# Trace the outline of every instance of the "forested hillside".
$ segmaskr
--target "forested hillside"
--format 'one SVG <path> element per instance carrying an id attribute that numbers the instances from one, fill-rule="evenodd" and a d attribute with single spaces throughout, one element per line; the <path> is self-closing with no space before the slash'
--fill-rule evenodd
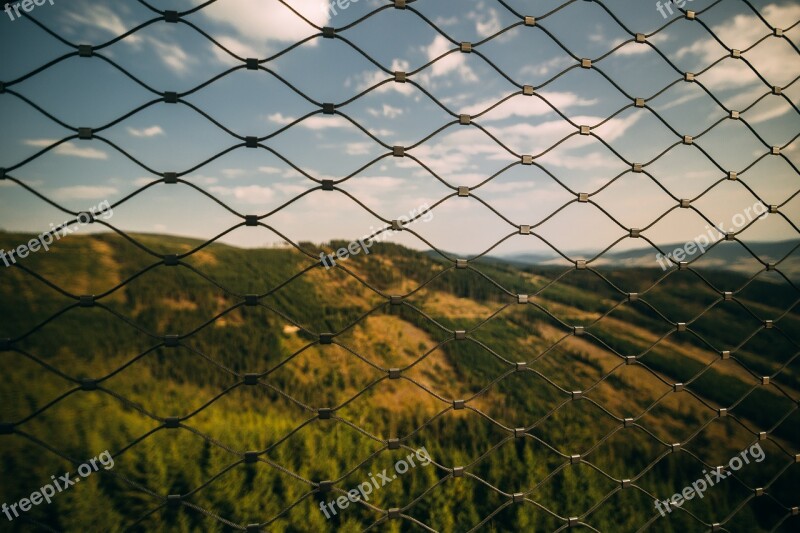
<path id="1" fill-rule="evenodd" d="M 0 435 L 0 501 L 15 502 L 71 467 L 53 451 L 80 461 L 109 449 L 116 465 L 27 513 L 34 520 L 60 531 L 231 531 L 235 529 L 193 508 L 204 508 L 235 524 L 268 523 L 269 532 L 360 531 L 386 514 L 357 504 L 327 520 L 318 505 L 339 495 L 313 493 L 316 481 L 333 480 L 337 489 L 348 490 L 424 445 L 434 463 L 413 469 L 374 494 L 369 503 L 383 510 L 394 507 L 442 532 L 466 531 L 480 524 L 483 531 L 553 531 L 573 516 L 601 531 L 636 531 L 656 514 L 653 498 L 666 499 L 703 475 L 704 464 L 722 464 L 769 432 L 761 444 L 767 457 L 648 527 L 652 531 L 694 531 L 688 511 L 711 524 L 742 504 L 735 531 L 769 531 L 797 488 L 800 465 L 786 466 L 800 446 L 800 375 L 797 358 L 800 318 L 793 307 L 798 297 L 788 285 L 726 272 L 675 272 L 650 289 L 665 274 L 658 269 L 568 271 L 559 267 L 518 267 L 479 260 L 460 270 L 447 260 L 389 244 L 376 244 L 368 257 L 356 256 L 329 271 L 293 248 L 246 250 L 165 236 L 131 235 L 158 254 L 193 253 L 172 267 L 116 234 L 71 237 L 0 272 L 0 337 L 13 340 L 2 356 L 4 376 L 0 392 L 0 422 L 14 422 L 15 435 Z M 300 244 L 317 257 L 347 243 Z M 408 520 L 386 522 L 384 531 L 423 531 Z M 30 236 L 0 233 L 0 247 L 8 249 Z M 751 499 L 751 490 L 777 477 L 766 498 Z M 31 523 L 1 521 L 3 530 L 30 531 Z M 244 463 L 246 451 L 262 451 L 256 463 Z M 505 505 L 519 492 L 525 493 L 525 504 Z M 167 417 L 180 417 L 179 428 L 165 428 Z M 400 438 L 401 450 L 386 449 L 391 438 Z M 318 409 L 333 409 L 331 419 L 320 419 Z M 799 522 L 789 520 L 777 531 L 791 531 Z M 464 466 L 464 477 L 451 476 L 455 466 Z M 169 494 L 182 494 L 182 502 L 166 502 Z"/>

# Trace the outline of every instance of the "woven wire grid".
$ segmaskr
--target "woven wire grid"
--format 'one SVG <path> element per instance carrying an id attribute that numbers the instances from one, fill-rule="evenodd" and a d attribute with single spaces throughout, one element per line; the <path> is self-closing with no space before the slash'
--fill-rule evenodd
<path id="1" fill-rule="evenodd" d="M 614 420 L 615 429 L 597 438 L 596 448 L 618 432 L 638 424 L 638 420 L 658 408 L 666 394 L 635 418 L 623 418 L 585 395 L 626 365 L 637 365 L 674 390 L 689 393 L 718 414 L 696 431 L 727 415 L 692 392 L 692 384 L 717 364 L 714 360 L 684 384 L 669 383 L 642 359 L 676 330 L 694 334 L 710 351 L 733 361 L 751 376 L 762 379 L 757 371 L 736 357 L 737 350 L 764 329 L 772 329 L 794 347 L 795 354 L 770 378 L 777 378 L 800 355 L 800 339 L 781 322 L 800 302 L 800 288 L 781 270 L 782 261 L 770 262 L 762 258 L 737 236 L 757 221 L 729 235 L 724 240 L 739 242 L 763 268 L 751 276 L 745 287 L 766 270 L 780 275 L 795 294 L 795 300 L 781 316 L 766 318 L 740 301 L 738 304 L 760 324 L 738 346 L 715 346 L 693 330 L 692 325 L 721 302 L 735 300 L 735 294 L 745 288 L 721 287 L 706 279 L 692 264 L 700 258 L 675 264 L 649 287 L 632 294 L 621 289 L 594 265 L 611 247 L 629 238 L 640 238 L 664 255 L 667 253 L 643 233 L 676 209 L 691 209 L 713 227 L 714 222 L 694 205 L 719 184 L 733 179 L 753 195 L 754 199 L 768 205 L 747 183 L 747 171 L 764 158 L 780 156 L 797 177 L 800 171 L 782 152 L 800 137 L 800 131 L 782 146 L 770 146 L 741 114 L 768 97 L 782 98 L 800 116 L 800 109 L 787 95 L 800 76 L 784 87 L 774 86 L 743 56 L 750 49 L 736 50 L 726 45 L 704 21 L 704 14 L 722 3 L 714 1 L 706 10 L 679 9 L 683 16 L 646 35 L 628 28 L 602 0 L 590 2 L 604 10 L 630 38 L 595 57 L 581 58 L 548 30 L 548 18 L 576 1 L 570 0 L 546 13 L 520 14 L 503 0 L 492 1 L 518 20 L 513 24 L 478 42 L 460 42 L 417 9 L 425 0 L 395 0 L 342 27 L 319 27 L 284 0 L 277 0 L 318 33 L 264 59 L 241 57 L 218 42 L 194 22 L 191 15 L 224 0 L 212 0 L 183 12 L 158 9 L 144 0 L 137 0 L 154 14 L 152 18 L 104 43 L 90 45 L 71 42 L 31 16 L 26 16 L 42 30 L 73 50 L 15 79 L 0 82 L 2 98 L 17 98 L 74 133 L 1 170 L 0 177 L 74 217 L 68 224 L 77 224 L 82 213 L 67 209 L 15 175 L 18 171 L 65 143 L 80 140 L 107 144 L 157 179 L 111 205 L 115 210 L 153 186 L 188 186 L 221 206 L 242 221 L 183 254 L 162 255 L 111 223 L 97 218 L 93 222 L 107 227 L 153 258 L 153 263 L 106 292 L 91 296 L 70 293 L 21 262 L 15 267 L 74 301 L 72 305 L 18 336 L 0 340 L 0 350 L 17 351 L 40 364 L 42 370 L 72 382 L 73 387 L 58 398 L 20 419 L 0 424 L 3 433 L 25 440 L 77 465 L 82 461 L 27 432 L 25 425 L 71 395 L 88 389 L 111 397 L 152 420 L 152 431 L 113 451 L 116 458 L 162 429 L 182 429 L 231 454 L 230 466 L 186 495 L 163 495 L 158 487 L 147 487 L 116 472 L 108 472 L 150 499 L 151 510 L 132 523 L 124 524 L 126 530 L 136 530 L 142 522 L 166 509 L 180 506 L 186 512 L 197 512 L 234 530 L 270 530 L 271 525 L 304 501 L 326 492 L 348 495 L 340 486 L 329 487 L 318 480 L 308 479 L 265 457 L 306 425 L 329 419 L 349 427 L 382 446 L 379 451 L 358 459 L 349 472 L 329 481 L 336 485 L 384 450 L 401 447 L 409 451 L 415 435 L 451 410 L 470 409 L 504 433 L 505 437 L 482 455 L 493 453 L 507 442 L 526 437 L 549 447 L 534 431 L 564 407 L 577 400 L 591 402 Z M 156 339 L 156 344 L 136 357 L 138 359 L 161 347 L 187 346 L 192 336 L 242 306 L 262 306 L 316 339 L 274 367 L 255 374 L 240 374 L 220 364 L 218 369 L 233 376 L 237 382 L 195 410 L 177 418 L 151 411 L 115 392 L 103 383 L 124 370 L 128 364 L 103 377 L 89 380 L 77 378 L 34 355 L 20 351 L 16 345 L 74 307 L 98 307 L 112 313 L 103 301 L 155 267 L 184 267 L 202 276 L 202 271 L 184 261 L 240 227 L 260 226 L 273 232 L 310 260 L 306 268 L 262 294 L 239 294 L 206 278 L 239 301 L 194 330 Z M 384 301 L 337 332 L 315 332 L 263 301 L 291 281 L 320 266 L 318 252 L 292 240 L 269 224 L 269 218 L 308 194 L 343 194 L 386 225 L 375 232 L 406 231 L 433 250 L 450 265 L 405 295 L 387 294 L 340 263 L 337 267 Z M 507 224 L 510 232 L 475 257 L 458 258 L 438 248 L 417 231 L 400 225 L 374 211 L 345 188 L 364 169 L 390 158 L 408 158 L 452 191 L 431 207 L 433 213 L 440 204 L 453 197 L 469 197 L 479 202 Z M 445 397 L 400 373 L 408 369 L 383 368 L 336 339 L 372 314 L 399 305 L 433 323 L 450 337 L 418 358 L 409 368 L 421 362 L 447 341 L 466 341 L 478 344 L 508 370 L 487 382 L 485 388 L 463 401 Z M 577 527 L 598 531 L 592 526 L 592 513 L 620 490 L 633 488 L 656 500 L 661 495 L 652 494 L 635 483 L 671 453 L 691 453 L 684 448 L 691 440 L 678 444 L 665 442 L 651 433 L 648 435 L 663 447 L 663 453 L 643 471 L 632 473 L 629 479 L 618 479 L 592 463 L 587 453 L 578 456 L 551 448 L 564 462 L 536 485 L 521 492 L 507 493 L 469 470 L 480 458 L 462 467 L 434 462 L 441 475 L 439 483 L 399 508 L 382 509 L 367 502 L 361 502 L 375 512 L 376 520 L 364 530 L 378 530 L 386 521 L 401 520 L 405 525 L 435 532 L 433 525 L 423 523 L 410 513 L 439 485 L 466 475 L 507 500 L 493 512 L 463 530 L 476 531 L 486 528 L 506 507 L 518 504 L 534 506 L 561 524 L 558 530 Z M 575 192 L 538 160 L 574 136 L 590 136 L 601 143 L 631 170 L 609 178 L 604 188 L 631 172 L 644 174 L 676 202 L 644 228 L 627 228 L 592 197 L 598 193 Z M 74 57 L 106 62 L 153 95 L 151 100 L 110 122 L 90 128 L 65 123 L 28 98 L 16 86 Z M 103 52 L 108 46 L 132 36 L 153 24 L 183 25 L 241 63 L 186 92 L 157 91 Z M 229 135 L 232 141 L 229 147 L 182 171 L 154 170 L 103 135 L 123 120 L 156 105 L 185 105 Z M 256 70 L 272 76 L 317 109 L 264 137 L 243 136 L 222 125 L 186 98 L 238 70 Z M 236 149 L 266 149 L 303 175 L 315 187 L 267 213 L 252 215 L 239 212 L 224 201 L 183 178 Z M 255 453 L 239 450 L 235 442 L 222 442 L 191 427 L 192 418 L 239 387 L 263 386 L 304 411 L 306 420 L 267 448 Z M 271 63 L 309 40 L 340 40 L 385 73 L 385 79 L 342 102 L 319 102 L 269 68 Z M 366 135 L 386 152 L 341 179 L 316 178 L 268 144 L 273 139 L 313 115 L 339 115 Z M 358 394 L 332 408 L 307 405 L 269 382 L 271 375 L 312 345 L 335 344 L 384 375 L 371 383 Z M 189 502 L 193 493 L 213 484 L 227 470 L 258 461 L 306 485 L 307 491 L 293 504 L 259 524 L 245 524 Z M 411 84 L 450 116 L 453 120 L 408 147 L 388 145 L 348 115 L 347 106 L 389 83 Z M 385 380 L 400 377 L 414 383 L 420 391 L 450 405 L 398 442 L 372 433 L 336 413 Z M 416 17 L 444 37 L 453 47 L 443 54 L 410 72 L 392 71 L 346 37 L 350 29 L 370 24 L 380 11 L 402 9 L 409 20 Z M 467 126 L 479 129 L 508 153 L 508 165 L 473 188 L 450 183 L 414 155 L 414 151 L 447 127 Z M 475 54 L 516 88 L 507 98 L 470 117 L 451 109 L 417 81 L 418 76 L 452 54 Z M 485 278 L 508 303 L 471 330 L 452 330 L 405 300 L 448 272 L 467 270 Z M 479 188 L 517 165 L 537 166 L 574 198 L 532 226 L 513 221 L 481 198 Z M 512 97 L 539 98 L 575 130 L 537 154 L 519 154 L 481 125 L 481 117 Z M 510 238 L 520 234 L 539 240 L 571 264 L 533 294 L 519 294 L 483 273 L 477 261 Z M 572 65 L 537 86 L 520 84 L 482 52 L 485 45 L 520 25 L 542 33 L 561 49 Z M 564 336 L 523 364 L 472 337 L 505 308 L 516 304 L 535 306 L 559 325 Z M 520 371 L 535 373 L 566 398 L 541 418 L 522 428 L 509 427 L 470 404 L 499 382 Z M 540 92 L 556 80 L 576 68 L 596 71 L 630 102 L 595 126 L 575 123 Z M 571 257 L 537 233 L 537 229 L 572 203 L 591 203 L 626 234 L 591 258 Z M 577 335 L 617 355 L 619 364 L 596 383 L 580 393 L 562 389 L 536 368 L 536 363 L 567 339 Z M 585 326 L 572 326 L 536 302 L 536 297 L 574 271 L 585 271 L 596 277 L 620 299 L 616 305 Z M 618 485 L 594 506 L 578 516 L 562 516 L 535 500 L 532 494 L 570 464 L 587 465 Z M 633 107 L 647 110 L 676 137 L 673 143 L 649 162 L 629 161 L 594 130 Z M 603 70 L 603 60 L 629 42 L 652 48 L 674 72 L 676 80 L 650 96 L 630 95 Z M 641 353 L 622 353 L 588 330 L 618 307 L 637 300 L 645 305 L 672 329 Z M 721 173 L 721 178 L 709 189 L 689 200 L 676 197 L 647 169 L 679 145 L 693 145 Z M 693 83 L 702 89 L 727 115 L 692 138 L 678 131 L 647 102 L 680 83 Z M 681 71 L 652 41 L 670 26 L 683 19 L 698 25 L 728 52 L 717 61 L 692 74 Z M 647 301 L 647 293 L 680 271 L 690 271 L 718 296 L 700 315 L 683 322 L 674 322 Z M 697 77 L 731 56 L 746 65 L 763 82 L 763 94 L 739 112 L 728 108 Z M 732 172 L 702 148 L 703 137 L 729 119 L 740 120 L 763 145 L 763 152 L 744 168 Z M 750 498 L 766 493 L 785 511 L 774 531 L 798 511 L 790 502 L 778 501 L 769 494 L 770 487 L 796 460 L 796 452 L 780 445 L 787 466 Z M 774 38 L 785 40 L 799 56 L 800 49 L 784 34 L 800 22 L 783 28 L 772 27 L 748 0 L 741 0 L 764 24 L 763 40 Z M 694 516 L 698 529 L 728 531 L 737 519 L 736 511 L 713 524 Z M 800 189 L 779 204 L 770 206 L 770 213 L 783 219 L 798 235 L 800 230 L 782 210 L 800 193 Z M 755 442 L 771 439 L 773 429 L 744 426 Z M 798 411 L 797 401 L 778 384 L 772 384 L 790 401 L 794 407 L 782 415 L 776 426 Z M 657 514 L 638 530 L 648 530 L 658 520 Z M 731 405 L 744 401 L 750 391 Z M 723 241 L 710 245 L 709 252 Z"/>

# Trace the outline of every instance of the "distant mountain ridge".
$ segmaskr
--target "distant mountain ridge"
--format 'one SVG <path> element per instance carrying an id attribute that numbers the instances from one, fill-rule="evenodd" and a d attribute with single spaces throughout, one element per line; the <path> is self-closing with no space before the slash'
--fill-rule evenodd
<path id="1" fill-rule="evenodd" d="M 697 261 L 696 266 L 742 272 L 753 272 L 763 268 L 752 255 L 739 243 L 728 243 L 722 242 L 707 251 L 703 257 Z M 776 263 L 782 260 L 780 267 L 783 272 L 789 274 L 800 274 L 800 240 L 785 240 L 787 241 L 746 243 L 747 247 L 760 258 L 768 262 Z M 596 266 L 615 266 L 629 268 L 661 268 L 657 259 L 658 252 L 652 247 L 648 247 L 620 252 L 608 251 L 592 263 Z M 549 253 L 516 254 L 492 257 L 494 259 L 504 261 L 514 264 L 535 265 L 554 265 L 565 264 L 565 259 L 554 252 Z M 597 255 L 598 251 L 572 251 L 564 253 L 569 257 L 580 257 L 589 259 Z M 685 243 L 677 244 L 661 246 L 665 253 L 672 253 L 677 249 L 685 247 Z M 685 261 L 690 261 L 700 255 L 699 249 L 692 254 L 686 254 Z M 662 258 L 662 264 L 667 264 L 668 260 Z"/>

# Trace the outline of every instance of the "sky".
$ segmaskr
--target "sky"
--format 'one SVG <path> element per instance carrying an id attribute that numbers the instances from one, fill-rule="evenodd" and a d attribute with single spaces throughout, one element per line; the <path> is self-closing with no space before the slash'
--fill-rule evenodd
<path id="1" fill-rule="evenodd" d="M 69 210 L 83 211 L 105 200 L 117 205 L 108 223 L 125 232 L 164 233 L 210 240 L 242 220 L 197 190 L 202 189 L 242 215 L 275 213 L 262 220 L 294 242 L 359 238 L 384 225 L 364 207 L 391 221 L 441 202 L 409 227 L 425 239 L 401 231 L 388 239 L 417 249 L 436 248 L 478 255 L 527 224 L 540 236 L 514 235 L 491 250 L 496 255 L 562 250 L 603 250 L 635 227 L 657 244 L 684 242 L 708 232 L 707 222 L 691 209 L 673 209 L 680 199 L 701 197 L 691 205 L 726 227 L 760 201 L 780 206 L 781 213 L 756 220 L 739 236 L 745 242 L 797 239 L 800 225 L 800 140 L 800 116 L 785 99 L 800 107 L 800 54 L 739 0 L 688 2 L 718 38 L 718 42 L 700 23 L 660 12 L 653 0 L 605 0 L 618 22 L 596 3 L 541 0 L 507 0 L 510 9 L 537 19 L 535 26 L 515 25 L 521 19 L 496 0 L 420 0 L 411 4 L 422 16 L 408 10 L 385 9 L 363 19 L 389 2 L 361 0 L 335 12 L 322 0 L 286 0 L 296 13 L 277 0 L 219 0 L 183 18 L 190 24 L 152 23 L 98 51 L 96 58 L 68 57 L 16 84 L 18 79 L 74 50 L 33 22 L 0 13 L 0 79 L 10 90 L 0 95 L 0 167 L 38 193 Z M 69 43 L 102 45 L 156 16 L 138 1 L 53 1 L 34 8 L 30 16 Z M 0 180 L 0 229 L 40 233 L 70 217 L 17 184 Z M 755 1 L 761 16 L 797 46 L 800 41 L 800 3 L 789 1 Z M 273 246 L 284 239 L 266 228 L 239 227 L 221 241 L 245 247 Z M 65 126 L 99 128 L 114 123 L 92 140 L 71 140 L 20 166 L 34 154 L 75 133 Z M 242 58 L 270 59 L 260 71 L 229 69 L 245 64 L 216 45 L 211 38 Z M 243 141 L 231 135 L 269 137 L 258 150 L 241 147 L 201 164 Z M 741 59 L 731 58 L 720 42 L 739 51 L 769 84 L 786 88 L 777 96 Z M 187 10 L 201 5 L 201 0 L 151 2 L 157 9 Z M 177 105 L 158 102 L 154 91 L 191 92 Z M 194 185 L 153 183 L 162 172 L 185 173 L 181 178 Z M 390 71 L 406 71 L 418 85 L 395 83 L 377 64 Z M 342 181 L 334 191 L 309 191 L 319 185 L 306 176 Z M 404 146 L 415 159 L 395 157 L 372 136 L 389 146 Z M 337 28 L 338 39 L 324 39 L 310 23 Z M 651 45 L 683 72 L 697 73 L 697 83 L 686 82 Z M 612 248 L 618 252 L 647 244 L 629 237 Z M 592 135 L 582 136 L 560 113 L 577 125 L 592 125 Z M 474 53 L 461 53 L 453 42 L 474 42 Z M 635 33 L 647 34 L 647 43 L 636 43 L 620 23 Z M 643 163 L 648 173 L 632 173 L 626 161 Z M 336 103 L 336 115 L 323 115 L 320 103 Z M 463 126 L 453 114 L 481 115 Z M 647 108 L 631 107 L 631 97 L 647 98 Z M 695 137 L 694 144 L 673 146 L 684 135 Z M 470 187 L 470 196 L 458 197 L 452 187 Z M 535 96 L 521 95 L 522 84 L 536 87 Z M 528 154 L 543 168 L 518 163 Z M 730 119 L 725 109 L 742 110 L 739 120 Z M 583 69 L 577 59 L 592 58 L 592 68 Z M 588 193 L 591 202 L 573 202 L 579 193 Z M 108 144 L 113 143 L 145 166 L 136 163 Z M 739 173 L 738 180 L 723 180 L 730 169 Z"/>

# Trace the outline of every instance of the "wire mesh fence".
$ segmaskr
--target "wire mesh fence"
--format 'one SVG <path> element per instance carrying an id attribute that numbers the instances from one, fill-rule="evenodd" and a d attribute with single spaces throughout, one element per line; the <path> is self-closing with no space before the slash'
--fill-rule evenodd
<path id="1" fill-rule="evenodd" d="M 295 2 L 277 1 L 314 34 L 267 57 L 243 57 L 205 31 L 198 15 L 221 0 L 211 0 L 184 11 L 164 10 L 139 0 L 152 17 L 106 41 L 87 44 L 59 34 L 23 5 L 15 12 L 70 50 L 0 84 L 0 98 L 30 108 L 70 132 L 26 158 L 4 162 L 0 178 L 72 217 L 39 237 L 53 242 L 87 222 L 106 229 L 75 268 L 89 278 L 117 268 L 115 281 L 104 293 L 81 293 L 59 282 L 66 254 L 10 262 L 0 350 L 6 365 L 24 367 L 27 374 L 9 370 L 0 432 L 3 449 L 5 495 L 8 502 L 49 479 L 24 472 L 43 456 L 63 459 L 75 468 L 101 451 L 53 428 L 74 423 L 65 403 L 91 417 L 93 431 L 115 435 L 108 450 L 118 466 L 93 475 L 93 488 L 64 495 L 60 510 L 27 515 L 23 506 L 6 513 L 11 528 L 126 530 L 310 531 L 323 529 L 409 531 L 646 530 L 789 531 L 798 526 L 798 291 L 796 274 L 785 269 L 800 245 L 794 243 L 777 259 L 765 257 L 741 235 L 764 221 L 759 215 L 682 257 L 649 237 L 650 229 L 675 212 L 690 211 L 715 228 L 715 221 L 698 205 L 718 187 L 735 184 L 797 239 L 797 167 L 791 157 L 800 131 L 778 143 L 748 121 L 748 111 L 770 98 L 787 105 L 797 127 L 796 80 L 777 86 L 747 58 L 752 49 L 773 38 L 800 56 L 791 35 L 798 22 L 776 27 L 748 0 L 738 2 L 763 24 L 763 36 L 748 48 L 734 49 L 705 20 L 726 3 L 719 0 L 695 11 L 674 4 L 676 16 L 648 34 L 628 26 L 608 2 L 571 0 L 544 12 L 537 3 L 489 2 L 515 21 L 474 42 L 465 42 L 425 14 L 425 0 L 382 2 L 346 26 L 319 26 Z M 91 212 L 72 211 L 21 176 L 41 158 L 74 147 L 101 146 L 122 155 L 149 176 L 135 192 Z M 102 62 L 146 90 L 149 100 L 103 124 L 68 123 L 25 92 L 25 83 L 78 60 Z M 111 46 L 161 24 L 198 36 L 237 64 L 188 90 L 162 90 L 108 53 Z M 165 113 L 181 105 L 227 135 L 227 145 L 182 169 L 151 166 L 107 135 L 129 118 L 153 108 Z M 305 101 L 312 110 L 265 135 L 241 135 L 192 100 L 237 71 L 256 71 Z M 248 213 L 188 178 L 219 159 L 249 150 L 269 152 L 304 179 L 309 188 L 267 211 Z M 122 213 L 139 195 L 169 187 L 199 194 L 227 211 L 237 222 L 207 241 L 172 241 L 126 231 L 105 213 Z M 342 259 L 273 226 L 274 217 L 309 195 L 343 195 L 381 223 Z M 364 165 L 333 178 L 313 174 L 274 147 L 279 137 L 317 116 L 336 116 L 364 134 L 380 153 Z M 309 42 L 344 45 L 381 71 L 372 85 L 342 101 L 317 101 L 310 86 L 285 78 L 273 65 Z M 402 84 L 446 112 L 449 121 L 410 144 L 394 145 L 347 113 L 358 100 Z M 347 188 L 364 170 L 387 161 L 403 161 L 447 189 L 442 197 L 409 217 L 389 219 Z M 396 11 L 398 24 L 424 23 L 447 43 L 442 52 L 415 69 L 383 65 L 349 35 Z M 442 130 L 476 129 L 499 148 L 502 168 L 470 186 L 452 180 L 418 155 Z M 427 87 L 425 73 L 461 55 L 476 58 L 508 82 L 508 96 L 469 114 Z M 505 225 L 504 233 L 482 252 L 462 257 L 431 241 L 418 223 L 427 215 L 448 217 L 442 206 L 451 200 L 489 211 Z M 481 120 L 509 100 L 536 99 L 559 117 L 568 132 L 537 152 L 521 153 Z M 536 169 L 569 197 L 550 212 L 532 205 L 525 221 L 506 214 L 480 190 L 518 169 Z M 584 70 L 602 78 L 627 102 L 596 124 L 571 119 L 547 90 L 561 77 Z M 536 32 L 557 48 L 565 67 L 537 85 L 506 72 L 490 46 L 515 31 Z M 568 141 L 585 138 L 605 147 L 625 169 L 592 189 L 578 189 L 545 162 L 548 154 Z M 601 251 L 579 256 L 538 231 L 567 208 L 579 204 L 596 208 L 616 228 L 615 239 Z M 628 38 L 600 44 L 593 58 L 577 55 L 548 22 L 565 9 L 588 9 L 588 4 L 608 15 Z M 636 174 L 669 197 L 669 207 L 651 214 L 649 224 L 633 228 L 603 205 L 603 189 Z M 657 53 L 671 81 L 648 95 L 630 92 L 603 68 L 616 51 L 636 46 Z M 604 137 L 602 126 L 630 111 L 647 113 L 670 133 L 653 158 L 638 161 Z M 717 118 L 703 131 L 680 131 L 651 102 L 681 83 L 698 87 L 712 102 Z M 659 48 L 659 36 L 678 24 L 693 24 L 724 49 L 718 60 L 688 73 Z M 683 146 L 712 165 L 716 178 L 706 190 L 688 199 L 671 192 L 655 164 Z M 702 78 L 724 61 L 735 61 L 761 81 L 746 106 L 732 110 Z M 262 270 L 217 242 L 242 227 L 269 231 L 288 245 Z M 612 247 L 634 239 L 648 244 L 662 265 L 653 279 L 602 265 Z M 564 267 L 514 267 L 492 260 L 491 253 L 510 239 L 528 239 L 549 247 Z M 743 125 L 761 146 L 743 166 L 703 146 L 706 138 L 733 122 Z M 748 276 L 716 276 L 699 267 L 705 256 L 736 241 L 758 265 Z M 793 190 L 782 198 L 747 181 L 755 166 L 773 157 Z M 769 461 L 751 471 L 724 465 L 734 448 L 764 451 Z M 709 488 L 696 507 L 663 501 L 698 478 Z M 401 232 L 433 252 L 426 254 L 366 243 Z M 196 404 L 186 382 L 196 378 L 217 388 Z M 377 346 L 378 330 L 398 328 L 395 345 Z M 455 296 L 431 310 L 429 295 L 444 288 Z M 62 348 L 70 343 L 92 354 L 72 360 Z M 111 405 L 123 410 L 119 418 L 89 414 Z M 331 298 L 354 300 L 344 307 L 317 300 L 328 291 Z M 258 332 L 280 326 L 292 342 Z M 210 417 L 222 404 L 234 414 L 222 421 Z M 165 294 L 186 292 L 198 301 L 166 300 Z M 163 315 L 189 309 L 200 322 Z M 399 324 L 410 324 L 427 335 L 420 342 Z M 642 327 L 650 331 L 643 346 L 630 335 Z M 469 328 L 462 320 L 468 300 L 475 301 Z M 677 339 L 704 355 L 676 359 L 688 351 Z M 240 319 L 244 333 L 224 333 Z M 711 472 L 727 485 L 712 490 Z M 579 219 L 571 222 L 590 234 L 592 229 Z M 380 401 L 389 386 L 392 401 Z"/>

